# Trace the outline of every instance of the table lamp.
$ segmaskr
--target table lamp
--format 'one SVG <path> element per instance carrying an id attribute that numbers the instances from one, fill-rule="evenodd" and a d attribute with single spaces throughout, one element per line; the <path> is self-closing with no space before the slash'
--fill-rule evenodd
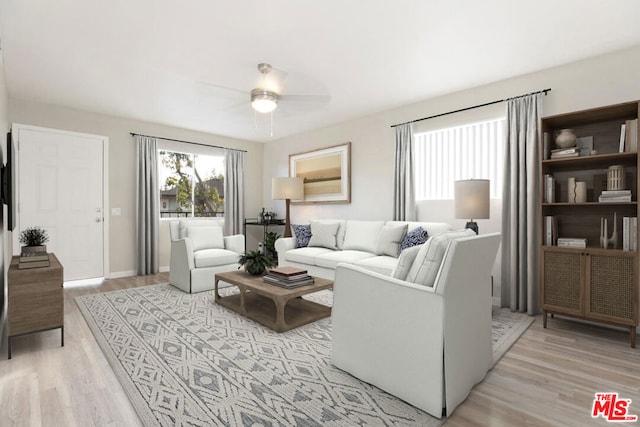
<path id="1" fill-rule="evenodd" d="M 470 219 L 464 228 L 470 228 L 478 235 L 478 226 L 474 219 L 488 219 L 490 216 L 490 181 L 483 179 L 472 179 L 470 180 L 462 180 L 454 182 L 455 216 L 456 219 Z"/>
<path id="2" fill-rule="evenodd" d="M 286 200 L 286 210 L 285 229 L 283 237 L 291 237 L 290 216 L 290 200 L 302 200 L 304 197 L 304 192 L 303 181 L 301 178 L 293 177 L 272 177 L 272 200 Z"/>

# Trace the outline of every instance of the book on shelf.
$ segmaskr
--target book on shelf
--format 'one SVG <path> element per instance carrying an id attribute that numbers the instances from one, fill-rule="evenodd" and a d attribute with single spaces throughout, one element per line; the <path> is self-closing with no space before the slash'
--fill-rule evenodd
<path id="1" fill-rule="evenodd" d="M 577 151 L 570 153 L 554 153 L 552 152 L 550 157 L 553 159 L 564 158 L 579 157 L 580 153 Z"/>
<path id="2" fill-rule="evenodd" d="M 549 174 L 545 174 L 544 178 L 544 182 L 545 190 L 544 197 L 545 203 L 555 203 L 555 178 Z"/>
<path id="3" fill-rule="evenodd" d="M 559 237 L 557 240 L 557 246 L 562 247 L 582 248 L 586 248 L 587 243 L 587 239 L 585 238 L 575 238 Z"/>
<path id="4" fill-rule="evenodd" d="M 625 137 L 626 129 L 626 124 L 624 123 L 622 124 L 621 125 L 620 137 L 619 146 L 619 152 L 624 152 L 624 146 L 626 135 Z"/>
<path id="5" fill-rule="evenodd" d="M 637 118 L 632 120 L 627 120 L 625 123 L 625 143 L 624 152 L 637 152 L 638 146 L 638 122 Z"/>
<path id="6" fill-rule="evenodd" d="M 623 217 L 622 226 L 622 236 L 623 240 L 622 249 L 626 251 L 637 251 L 638 247 L 637 228 L 637 217 Z"/>
<path id="7" fill-rule="evenodd" d="M 601 192 L 601 196 L 609 197 L 616 196 L 627 195 L 631 195 L 631 190 L 604 190 Z"/>
<path id="8" fill-rule="evenodd" d="M 544 243 L 548 246 L 552 246 L 556 244 L 557 238 L 557 218 L 554 216 L 545 216 L 544 237 Z"/>
<path id="9" fill-rule="evenodd" d="M 18 264 L 18 270 L 35 268 L 48 267 L 50 266 L 50 261 L 48 260 L 44 260 L 42 261 L 20 262 Z"/>
<path id="10" fill-rule="evenodd" d="M 19 259 L 19 263 L 32 262 L 45 261 L 49 261 L 49 257 L 48 253 L 44 252 L 24 252 L 26 253 L 22 253 Z"/>
<path id="11" fill-rule="evenodd" d="M 631 195 L 622 195 L 608 196 L 604 196 L 600 195 L 598 199 L 599 203 L 614 203 L 631 202 Z"/>
<path id="12" fill-rule="evenodd" d="M 622 247 L 624 251 L 629 251 L 630 249 L 630 243 L 629 239 L 630 235 L 630 217 L 623 217 L 622 222 L 622 241 L 623 239 Z"/>
<path id="13" fill-rule="evenodd" d="M 551 153 L 560 154 L 572 154 L 580 151 L 578 147 L 572 147 L 570 148 L 560 148 L 551 150 Z"/>

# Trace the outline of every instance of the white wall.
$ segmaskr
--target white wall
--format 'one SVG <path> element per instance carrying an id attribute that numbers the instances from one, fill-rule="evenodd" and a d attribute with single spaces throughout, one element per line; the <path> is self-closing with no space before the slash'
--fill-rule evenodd
<path id="1" fill-rule="evenodd" d="M 109 136 L 109 200 L 110 208 L 121 208 L 122 216 L 110 216 L 109 254 L 110 262 L 109 275 L 112 277 L 135 274 L 136 269 L 135 220 L 135 145 L 130 132 L 158 136 L 246 150 L 246 212 L 257 212 L 262 203 L 263 151 L 263 144 L 186 130 L 167 126 L 104 115 L 12 98 L 9 103 L 9 117 L 12 122 Z M 160 265 L 165 271 L 169 265 L 170 240 L 167 220 L 160 220 Z"/>
<path id="2" fill-rule="evenodd" d="M 318 205 L 292 206 L 292 222 L 304 222 L 314 218 L 379 219 L 391 219 L 393 199 L 393 164 L 394 134 L 391 125 L 548 88 L 553 89 L 544 99 L 544 115 L 551 115 L 640 99 L 640 45 L 633 48 L 503 81 L 432 99 L 321 129 L 267 143 L 264 154 L 264 181 L 263 196 L 266 204 L 284 216 L 284 203 L 270 200 L 271 177 L 288 175 L 288 155 L 351 141 L 352 145 L 352 203 L 341 205 Z M 417 123 L 414 131 L 425 131 L 503 116 L 505 103 L 472 110 Z M 446 220 L 457 226 L 463 225 L 463 221 L 454 221 L 452 201 L 420 202 L 419 220 Z M 478 220 L 481 232 L 500 231 L 500 205 L 494 201 L 492 205 L 491 220 Z M 494 269 L 494 279 L 499 280 L 499 264 Z M 499 283 L 495 284 L 494 295 L 500 296 Z"/>

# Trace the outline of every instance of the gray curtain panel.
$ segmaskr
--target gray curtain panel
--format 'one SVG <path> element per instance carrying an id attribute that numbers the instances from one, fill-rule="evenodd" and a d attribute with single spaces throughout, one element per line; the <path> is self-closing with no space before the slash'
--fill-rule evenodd
<path id="1" fill-rule="evenodd" d="M 414 142 L 412 124 L 404 124 L 395 127 L 395 157 L 394 180 L 394 207 L 393 220 L 411 221 L 415 219 L 416 215 L 415 200 L 414 172 L 413 148 Z"/>
<path id="2" fill-rule="evenodd" d="M 539 126 L 542 110 L 542 94 L 535 94 L 508 100 L 507 107 L 505 146 L 505 174 L 502 205 L 501 305 L 514 311 L 525 312 L 531 315 L 539 313 L 539 255 L 540 251 L 539 166 L 540 155 Z"/>
<path id="3" fill-rule="evenodd" d="M 136 164 L 136 175 L 137 179 L 136 194 L 136 225 L 137 247 L 137 273 L 141 275 L 158 273 L 159 269 L 159 210 L 158 157 L 156 139 L 151 137 L 135 135 L 137 159 Z"/>
<path id="4" fill-rule="evenodd" d="M 225 167 L 226 169 L 224 181 L 224 223 L 225 235 L 230 235 L 241 234 L 245 212 L 244 203 L 244 152 L 236 150 L 225 149 Z"/>

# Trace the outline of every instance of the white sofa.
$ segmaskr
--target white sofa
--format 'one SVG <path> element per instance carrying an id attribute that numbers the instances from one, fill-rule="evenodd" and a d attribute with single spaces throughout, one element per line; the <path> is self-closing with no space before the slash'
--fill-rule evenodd
<path id="1" fill-rule="evenodd" d="M 466 398 L 473 386 L 483 380 L 492 363 L 491 308 L 490 276 L 500 239 L 500 233 L 460 238 L 448 242 L 441 262 L 435 263 L 428 260 L 432 265 L 414 275 L 419 284 L 382 275 L 356 266 L 341 264 L 336 269 L 332 315 L 332 363 L 339 368 L 398 397 L 438 418 L 451 415 L 456 406 Z M 424 251 L 430 243 L 426 243 L 419 251 L 408 273 L 404 272 L 407 279 L 420 260 L 420 251 Z M 431 276 L 432 287 L 419 280 L 421 275 L 425 277 Z"/>
<path id="2" fill-rule="evenodd" d="M 409 233 L 420 226 L 426 230 L 429 237 L 453 229 L 449 223 L 425 222 L 385 221 L 336 220 L 326 219 L 317 221 L 310 221 L 313 227 L 314 223 L 327 224 L 339 223 L 335 243 L 335 249 L 319 246 L 312 246 L 296 248 L 296 237 L 281 238 L 276 241 L 275 246 L 278 256 L 278 266 L 293 266 L 307 270 L 312 275 L 333 280 L 336 266 L 340 263 L 348 263 L 386 275 L 390 275 L 398 263 L 398 255 L 394 256 L 382 253 L 378 250 L 381 236 L 385 227 L 396 227 L 406 224 Z"/>
<path id="3" fill-rule="evenodd" d="M 238 269 L 238 259 L 244 251 L 244 235 L 223 236 L 223 219 L 207 219 L 197 220 L 176 220 L 170 222 L 171 249 L 170 260 L 170 284 L 189 293 L 195 293 L 214 289 L 214 274 Z"/>

